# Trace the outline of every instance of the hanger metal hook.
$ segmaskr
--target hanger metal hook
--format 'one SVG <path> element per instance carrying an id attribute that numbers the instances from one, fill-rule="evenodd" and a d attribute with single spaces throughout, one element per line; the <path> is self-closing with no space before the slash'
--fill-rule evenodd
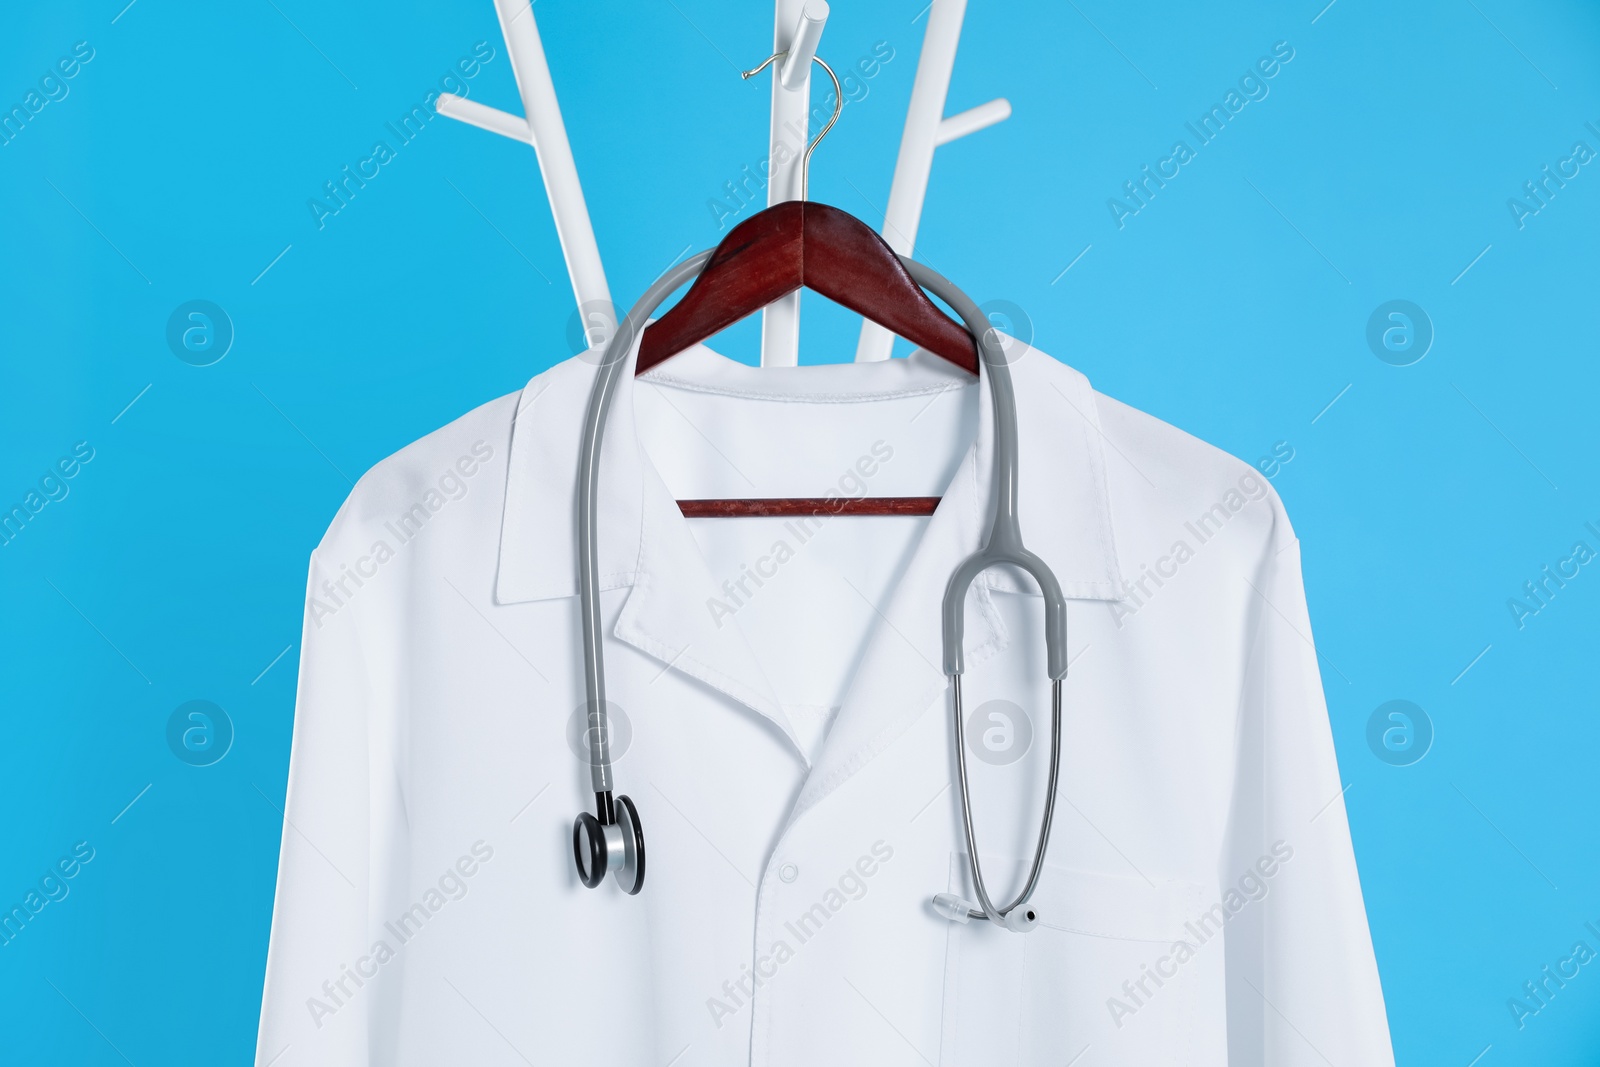
<path id="1" fill-rule="evenodd" d="M 829 132 L 838 120 L 842 111 L 843 101 L 841 83 L 832 68 L 819 56 L 813 55 L 812 61 L 820 65 L 828 75 L 833 84 L 835 93 L 835 104 L 833 112 L 829 120 L 807 147 L 802 158 L 800 193 L 800 200 L 807 200 L 809 163 L 812 154 L 820 142 Z M 756 68 L 741 72 L 741 77 L 746 80 L 758 74 L 770 65 L 786 56 L 789 52 L 785 50 L 773 54 Z"/>

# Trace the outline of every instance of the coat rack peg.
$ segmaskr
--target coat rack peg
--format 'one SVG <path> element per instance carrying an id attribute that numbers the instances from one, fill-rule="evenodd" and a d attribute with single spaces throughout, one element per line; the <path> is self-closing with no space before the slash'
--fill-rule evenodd
<path id="1" fill-rule="evenodd" d="M 826 0 L 807 0 L 802 9 L 779 73 L 779 80 L 784 89 L 793 92 L 801 88 L 810 76 L 812 58 L 816 55 L 821 36 L 830 11 Z"/>
<path id="2" fill-rule="evenodd" d="M 945 118 L 937 125 L 934 141 L 936 146 L 940 146 L 996 124 L 1010 117 L 1012 108 L 1005 98 L 998 98 Z"/>
<path id="3" fill-rule="evenodd" d="M 522 143 L 533 145 L 532 130 L 525 119 L 450 93 L 440 93 L 436 102 L 437 113 L 490 132 L 496 133 Z"/>

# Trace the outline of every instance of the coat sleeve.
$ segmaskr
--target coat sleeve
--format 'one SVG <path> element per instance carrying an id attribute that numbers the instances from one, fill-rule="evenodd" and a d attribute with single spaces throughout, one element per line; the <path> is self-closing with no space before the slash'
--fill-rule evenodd
<path id="1" fill-rule="evenodd" d="M 355 619 L 355 604 L 324 583 L 334 579 L 314 552 L 311 563 L 277 881 L 256 1057 L 258 1067 L 268 1064 L 368 1065 L 368 1019 L 374 991 L 360 972 L 377 969 L 368 957 L 374 821 L 370 693 Z M 269 789 L 263 793 L 275 809 L 278 801 Z"/>
<path id="2" fill-rule="evenodd" d="M 1325 1067 L 1329 1064 L 1375 1067 L 1394 1064 L 1387 1021 L 1346 815 L 1339 771 L 1303 589 L 1299 543 L 1284 520 L 1242 593 L 1249 599 L 1249 650 L 1242 695 L 1236 792 L 1221 875 L 1223 887 L 1240 887 L 1247 897 L 1265 893 L 1228 925 L 1227 989 L 1230 1062 L 1235 1067 Z"/>

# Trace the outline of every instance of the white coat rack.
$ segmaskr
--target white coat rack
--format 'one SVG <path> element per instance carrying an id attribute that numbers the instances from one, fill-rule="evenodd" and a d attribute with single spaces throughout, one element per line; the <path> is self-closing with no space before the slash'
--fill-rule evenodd
<path id="1" fill-rule="evenodd" d="M 529 0 L 494 0 L 526 118 L 450 94 L 438 97 L 438 113 L 533 146 L 584 329 L 590 344 L 603 343 L 615 326 L 616 314 L 533 12 Z M 927 189 L 935 148 L 1006 119 L 1012 110 L 1005 99 L 996 99 L 948 118 L 943 115 L 967 0 L 933 0 L 927 12 L 928 20 L 882 231 L 888 244 L 901 255 L 911 255 Z M 801 162 L 809 134 L 809 91 L 813 61 L 829 12 L 827 0 L 776 0 L 773 51 L 789 53 L 773 69 L 768 206 L 799 198 Z M 799 292 L 771 304 L 763 313 L 761 365 L 789 367 L 798 363 Z M 856 355 L 857 361 L 889 359 L 894 336 L 870 321 L 863 324 Z"/>

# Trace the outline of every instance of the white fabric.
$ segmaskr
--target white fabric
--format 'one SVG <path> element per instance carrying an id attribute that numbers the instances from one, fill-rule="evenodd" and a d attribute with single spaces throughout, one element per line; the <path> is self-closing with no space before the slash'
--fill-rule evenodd
<path id="1" fill-rule="evenodd" d="M 573 522 L 578 430 L 593 374 L 592 357 L 567 361 L 387 459 L 362 478 L 313 555 L 288 798 L 257 1064 L 610 1063 L 628 1065 L 998 1064 L 1383 1065 L 1393 1060 L 1302 588 L 1298 543 L 1275 493 L 1253 468 L 1094 391 L 1077 371 L 1017 345 L 1022 531 L 1071 596 L 1061 803 L 1036 904 L 1042 926 L 1028 936 L 940 919 L 928 904 L 935 891 L 969 893 L 938 612 L 948 574 L 984 534 L 991 457 L 988 391 L 926 353 L 890 362 L 754 370 L 698 347 L 620 388 L 601 462 L 600 547 L 609 695 L 627 717 L 613 735 L 618 790 L 636 801 L 647 840 L 647 884 L 638 898 L 578 884 L 571 856 L 572 817 L 593 805 L 588 768 L 570 742 L 573 713 L 583 702 Z M 1048 750 L 1049 708 L 1038 597 L 1025 578 L 992 574 L 969 594 L 965 699 L 986 755 L 1033 735 L 1015 762 L 971 760 L 979 841 L 992 894 L 1009 898 L 1036 838 Z M 685 520 L 675 498 L 822 495 L 943 495 L 932 518 Z"/>

